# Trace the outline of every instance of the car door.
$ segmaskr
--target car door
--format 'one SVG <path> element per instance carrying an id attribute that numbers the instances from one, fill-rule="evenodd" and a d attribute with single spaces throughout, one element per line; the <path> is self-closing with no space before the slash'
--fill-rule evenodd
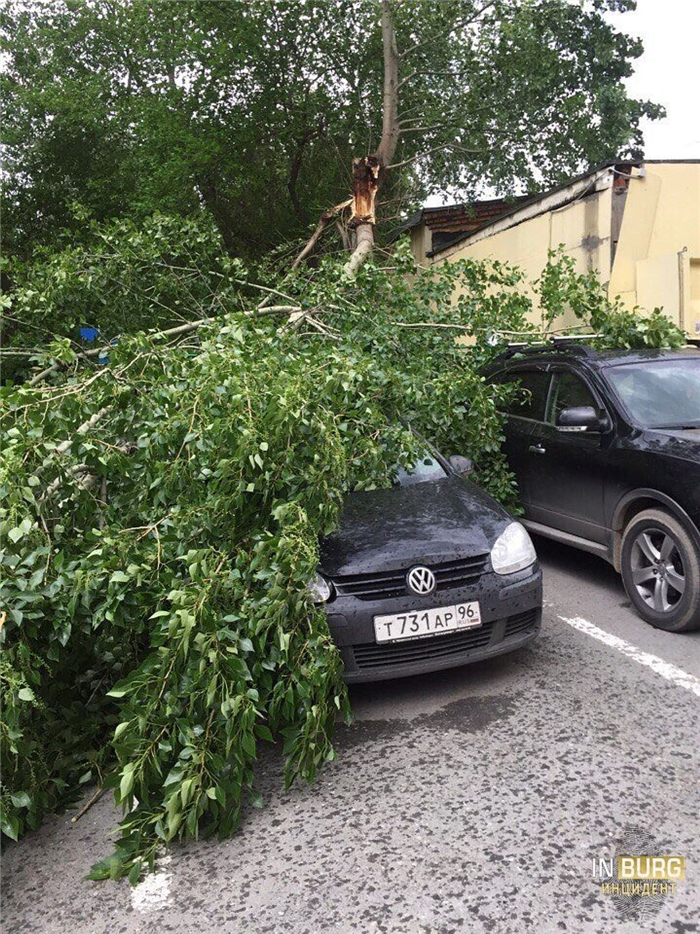
<path id="1" fill-rule="evenodd" d="M 521 501 L 525 507 L 526 514 L 529 501 L 530 471 L 534 465 L 528 449 L 533 428 L 544 421 L 550 378 L 547 365 L 531 365 L 508 369 L 498 374 L 494 381 L 500 383 L 517 383 L 520 387 L 518 394 L 506 408 L 505 443 L 503 448 L 510 468 L 516 476 Z"/>
<path id="2" fill-rule="evenodd" d="M 529 502 L 527 517 L 537 522 L 598 543 L 608 543 L 604 506 L 604 489 L 607 463 L 609 459 L 604 431 L 569 431 L 558 429 L 556 425 L 558 414 L 568 407 L 591 406 L 612 424 L 599 394 L 584 375 L 561 366 L 553 366 L 544 422 L 534 425 L 527 448 L 532 461 L 528 468 Z"/>

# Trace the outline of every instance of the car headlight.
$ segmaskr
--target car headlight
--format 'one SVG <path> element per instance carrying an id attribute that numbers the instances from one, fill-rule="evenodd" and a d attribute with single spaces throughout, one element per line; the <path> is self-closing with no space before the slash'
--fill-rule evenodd
<path id="1" fill-rule="evenodd" d="M 332 585 L 324 576 L 317 572 L 313 578 L 309 582 L 307 586 L 314 603 L 326 603 L 331 597 L 333 592 Z"/>
<path id="2" fill-rule="evenodd" d="M 512 522 L 498 538 L 491 550 L 491 561 L 493 569 L 496 573 L 503 575 L 513 573 L 532 565 L 536 560 L 536 553 L 528 532 L 519 522 Z"/>

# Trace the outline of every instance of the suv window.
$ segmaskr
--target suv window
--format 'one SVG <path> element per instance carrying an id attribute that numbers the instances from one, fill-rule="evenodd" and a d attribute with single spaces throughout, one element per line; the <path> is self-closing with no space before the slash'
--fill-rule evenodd
<path id="1" fill-rule="evenodd" d="M 512 370 L 498 376 L 498 383 L 519 382 L 521 390 L 509 405 L 506 410 L 507 414 L 540 421 L 544 421 L 545 409 L 550 378 L 548 372 L 530 370 L 516 371 Z"/>
<path id="2" fill-rule="evenodd" d="M 547 421 L 556 425 L 559 414 L 565 409 L 573 407 L 588 406 L 592 407 L 598 412 L 599 406 L 595 398 L 586 384 L 581 378 L 569 372 L 563 372 L 554 374 Z"/>

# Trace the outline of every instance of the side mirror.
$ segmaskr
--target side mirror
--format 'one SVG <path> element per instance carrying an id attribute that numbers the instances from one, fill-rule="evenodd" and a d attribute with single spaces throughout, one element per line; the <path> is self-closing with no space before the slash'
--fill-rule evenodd
<path id="1" fill-rule="evenodd" d="M 557 428 L 561 431 L 603 431 L 607 426 L 607 419 L 599 415 L 595 408 L 591 406 L 577 406 L 564 409 L 559 414 L 556 421 Z"/>
<path id="2" fill-rule="evenodd" d="M 459 455 L 454 455 L 449 458 L 450 465 L 455 473 L 462 476 L 466 476 L 472 473 L 474 469 L 473 461 L 467 457 Z"/>

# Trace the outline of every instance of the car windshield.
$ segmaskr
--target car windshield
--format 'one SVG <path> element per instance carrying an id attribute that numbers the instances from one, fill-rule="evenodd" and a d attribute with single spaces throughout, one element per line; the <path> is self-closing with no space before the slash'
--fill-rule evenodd
<path id="1" fill-rule="evenodd" d="M 416 463 L 410 472 L 402 467 L 397 467 L 396 472 L 395 486 L 408 486 L 418 483 L 438 480 L 447 477 L 447 472 L 437 460 L 429 453 L 427 451 Z"/>
<path id="2" fill-rule="evenodd" d="M 700 427 L 700 358 L 691 358 L 639 363 L 608 368 L 606 375 L 636 423 L 649 428 L 691 428 Z"/>

